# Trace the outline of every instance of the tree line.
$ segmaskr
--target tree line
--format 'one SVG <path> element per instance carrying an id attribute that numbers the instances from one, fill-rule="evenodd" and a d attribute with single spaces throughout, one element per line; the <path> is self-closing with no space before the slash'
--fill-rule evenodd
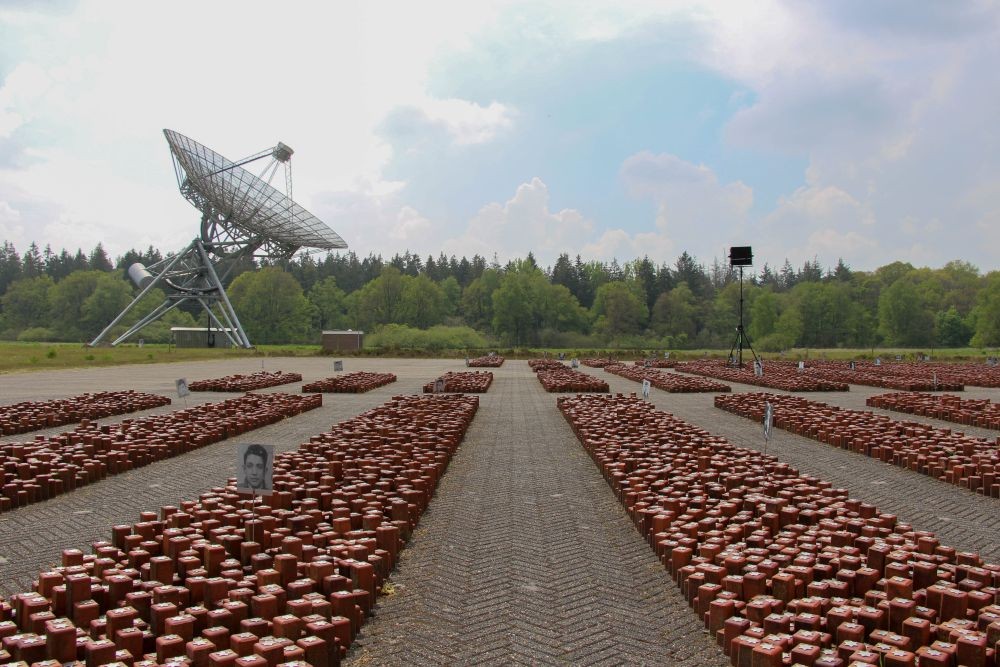
<path id="1" fill-rule="evenodd" d="M 655 263 L 647 257 L 624 263 L 593 261 L 561 254 L 552 266 L 541 268 L 532 255 L 502 264 L 482 257 L 420 256 L 406 251 L 387 260 L 375 254 L 362 258 L 351 252 L 301 256 L 274 264 L 237 266 L 227 292 L 253 343 L 316 342 L 322 329 L 352 328 L 372 332 L 386 340 L 421 340 L 403 333 L 434 330 L 460 347 L 494 342 L 513 346 L 588 347 L 727 348 L 735 339 L 740 297 L 739 273 L 717 259 L 706 265 L 684 251 L 673 263 Z M 773 352 L 794 347 L 990 347 L 1000 345 L 1000 272 L 981 273 L 976 267 L 959 259 L 934 270 L 897 261 L 870 271 L 853 271 L 843 260 L 825 269 L 814 259 L 795 269 L 787 259 L 782 266 L 747 270 L 743 280 L 744 323 L 756 349 Z M 21 255 L 9 241 L 0 246 L 0 339 L 88 342 L 130 302 L 136 291 L 124 272 L 135 261 L 150 265 L 164 258 L 157 249 L 130 250 L 113 262 L 100 243 L 88 254 L 31 245 Z M 140 334 L 148 342 L 167 342 L 170 326 L 205 326 L 202 314 L 178 308 Z M 147 298 L 149 307 L 163 300 L 164 294 L 155 289 Z M 137 308 L 131 321 L 146 311 Z"/>

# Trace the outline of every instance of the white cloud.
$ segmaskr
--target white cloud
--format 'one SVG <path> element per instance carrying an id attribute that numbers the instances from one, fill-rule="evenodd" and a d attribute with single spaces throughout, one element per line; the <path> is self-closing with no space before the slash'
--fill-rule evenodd
<path id="1" fill-rule="evenodd" d="M 895 258 L 939 263 L 961 255 L 986 269 L 996 267 L 1000 136 L 995 113 L 1000 106 L 1000 15 L 994 3 L 976 1 L 953 7 L 931 2 L 845 0 L 841 2 L 645 0 L 623 4 L 444 0 L 433 3 L 326 4 L 180 0 L 151 18 L 148 6 L 124 0 L 83 0 L 51 12 L 23 0 L 1 7 L 0 153 L 0 187 L 0 230 L 23 248 L 31 240 L 87 247 L 102 239 L 112 254 L 152 242 L 166 251 L 184 244 L 197 230 L 197 213 L 177 194 L 161 128 L 174 128 L 235 159 L 282 140 L 295 148 L 295 197 L 335 228 L 362 254 L 410 249 L 437 253 L 443 243 L 455 254 L 578 252 L 604 258 L 689 250 L 708 257 L 739 241 L 765 239 L 779 261 L 858 249 L 848 264 L 868 269 Z M 625 193 L 652 203 L 646 225 L 585 217 L 586 201 L 552 212 L 547 185 L 540 179 L 524 182 L 511 197 L 510 184 L 536 173 L 560 185 L 574 169 L 558 163 L 503 173 L 477 213 L 427 201 L 404 187 L 411 175 L 392 158 L 423 141 L 454 151 L 478 151 L 485 159 L 533 122 L 547 95 L 570 95 L 551 77 L 561 61 L 592 47 L 611 57 L 620 42 L 677 31 L 679 44 L 663 61 L 704 67 L 739 90 L 717 116 L 736 109 L 721 136 L 693 139 L 677 154 L 642 152 L 625 159 L 619 174 Z M 439 75 L 457 63 L 501 63 L 512 81 L 525 83 L 507 99 L 464 95 L 463 81 Z M 777 154 L 808 162 L 801 182 L 781 186 L 786 195 L 762 202 L 753 156 Z M 607 160 L 608 128 L 578 124 L 534 126 L 541 150 L 558 151 L 567 136 L 594 143 L 596 160 Z M 615 146 L 651 146 L 618 126 Z M 219 57 L 219 42 L 238 45 Z"/>
<path id="2" fill-rule="evenodd" d="M 8 74 L 0 91 L 0 137 L 9 137 L 15 130 L 23 125 L 26 121 L 49 85 L 48 77 L 43 69 L 34 63 L 20 63 Z"/>
<path id="3" fill-rule="evenodd" d="M 635 196 L 651 197 L 665 208 L 665 222 L 684 225 L 699 222 L 716 222 L 734 216 L 741 217 L 746 215 L 753 203 L 753 190 L 740 181 L 722 185 L 712 169 L 704 165 L 696 165 L 669 154 L 654 155 L 647 150 L 626 158 L 621 167 L 621 176 L 628 191 Z"/>
<path id="4" fill-rule="evenodd" d="M 493 140 L 499 132 L 511 126 L 513 113 L 509 107 L 495 101 L 486 107 L 472 102 L 453 98 L 451 99 L 426 99 L 421 104 L 407 108 L 415 118 L 416 123 L 443 129 L 456 144 L 461 145 L 479 144 Z"/>
<path id="5" fill-rule="evenodd" d="M 421 241 L 431 227 L 431 221 L 409 206 L 403 206 L 399 211 L 396 217 L 396 223 L 390 231 L 390 237 L 397 241 L 415 244 Z"/>
<path id="6" fill-rule="evenodd" d="M 501 134 L 512 127 L 516 111 L 509 106 L 495 101 L 486 106 L 465 100 L 452 98 L 446 99 L 425 98 L 416 103 L 398 106 L 389 111 L 379 128 L 380 135 L 384 137 L 395 152 L 411 154 L 426 148 L 440 149 L 441 147 L 454 146 L 459 148 L 483 144 L 496 140 Z"/>
<path id="7" fill-rule="evenodd" d="M 811 233 L 803 246 L 797 249 L 797 253 L 791 256 L 810 258 L 814 257 L 821 258 L 822 265 L 831 266 L 840 258 L 859 258 L 868 261 L 879 252 L 878 243 L 869 236 L 863 235 L 855 231 L 841 232 L 837 230 L 826 228 Z"/>
<path id="8" fill-rule="evenodd" d="M 0 82 L 0 138 L 13 137 L 5 148 L 31 150 L 30 170 L 10 169 L 0 174 L 4 184 L 29 192 L 34 202 L 60 211 L 52 219 L 83 230 L 90 224 L 112 254 L 148 240 L 171 250 L 174 237 L 186 242 L 197 231 L 197 214 L 177 193 L 161 128 L 175 129 L 235 160 L 282 140 L 294 148 L 295 196 L 310 211 L 320 202 L 354 191 L 359 199 L 388 196 L 401 185 L 382 176 L 393 150 L 378 133 L 379 123 L 395 108 L 412 108 L 460 147 L 488 142 L 512 123 L 513 111 L 501 101 L 481 105 L 449 95 L 440 100 L 426 89 L 430 64 L 445 51 L 461 47 L 500 10 L 495 3 L 440 2 L 433 11 L 407 3 L 356 6 L 341 4 L 303 3 L 280 7 L 264 1 L 202 3 L 184 0 L 151 18 L 149 8 L 124 1 L 84 0 L 65 12 L 42 14 L 30 6 L 0 11 L 0 32 L 16 37 L 0 49 L 11 53 L 5 79 Z M 403 217 L 383 229 L 412 236 L 416 219 Z M 41 237 L 45 227 L 32 226 L 32 237 L 58 244 L 69 240 Z M 24 163 L 24 152 L 4 159 L 9 164 Z M 221 41 L 234 47 L 220 51 L 209 46 Z M 177 48 L 177 35 L 183 35 L 184 48 Z"/>
<path id="9" fill-rule="evenodd" d="M 483 206 L 469 222 L 463 233 L 444 242 L 445 252 L 469 256 L 476 254 L 491 258 L 495 252 L 502 259 L 525 256 L 530 250 L 541 263 L 554 260 L 558 254 L 579 247 L 580 242 L 592 233 L 594 224 L 575 209 L 549 210 L 550 197 L 547 185 L 537 176 L 520 185 L 512 198 L 503 203 L 494 202 Z"/>
<path id="10" fill-rule="evenodd" d="M 839 258 L 845 258 L 853 266 L 875 260 L 883 249 L 873 236 L 871 228 L 875 221 L 871 210 L 862 202 L 835 186 L 803 186 L 789 196 L 780 198 L 777 207 L 761 222 L 760 247 L 770 264 L 779 265 L 785 258 L 818 259 L 822 265 L 834 265 Z"/>
<path id="11" fill-rule="evenodd" d="M 624 261 L 645 256 L 651 257 L 654 262 L 666 261 L 678 254 L 681 250 L 668 234 L 657 232 L 640 232 L 632 234 L 622 229 L 611 229 L 603 232 L 597 240 L 583 245 L 581 253 L 584 257 L 606 261 L 617 259 Z"/>
<path id="12" fill-rule="evenodd" d="M 748 232 L 749 213 L 753 203 L 753 190 L 741 181 L 722 184 L 713 170 L 705 165 L 696 165 L 670 154 L 656 154 L 644 151 L 628 157 L 621 166 L 620 177 L 627 191 L 633 196 L 650 199 L 656 204 L 655 231 L 637 232 L 626 243 L 620 235 L 607 237 L 609 242 L 618 239 L 617 246 L 623 249 L 622 257 L 631 257 L 654 252 L 640 249 L 649 248 L 663 256 L 683 250 L 706 249 L 724 254 L 724 247 L 744 237 Z M 632 249 L 631 255 L 623 252 Z"/>
<path id="13" fill-rule="evenodd" d="M 23 227 L 20 223 L 21 217 L 20 212 L 14 208 L 6 201 L 0 200 L 0 240 L 8 240 L 14 243 L 17 248 L 19 241 L 24 238 L 24 232 Z M 23 248 L 24 244 L 19 247 Z"/>

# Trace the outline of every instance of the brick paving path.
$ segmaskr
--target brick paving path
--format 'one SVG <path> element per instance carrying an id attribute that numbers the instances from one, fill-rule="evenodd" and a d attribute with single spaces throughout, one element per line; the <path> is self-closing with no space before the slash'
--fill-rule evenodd
<path id="1" fill-rule="evenodd" d="M 481 396 L 481 410 L 392 577 L 395 593 L 380 599 L 375 618 L 365 627 L 347 664 L 614 664 L 727 665 L 637 531 L 555 407 L 556 394 L 545 393 L 524 361 L 507 361 L 489 393 Z M 27 590 L 36 572 L 57 560 L 61 549 L 109 537 L 111 524 L 136 521 L 139 511 L 177 503 L 221 483 L 232 468 L 232 442 L 223 442 L 116 477 L 48 501 L 0 515 L 0 595 Z M 775 429 L 769 451 L 805 472 L 827 479 L 919 528 L 936 531 L 945 543 L 1000 560 L 1000 502 L 867 458 Z M 262 369 L 260 359 L 250 359 L 7 375 L 0 384 L 0 403 L 66 396 L 99 389 L 134 389 L 172 395 L 174 378 L 201 379 Z M 393 371 L 400 381 L 362 395 L 325 395 L 323 408 L 247 434 L 244 438 L 274 443 L 283 451 L 394 395 L 420 392 L 420 384 L 464 365 L 458 360 L 347 359 L 347 370 Z M 712 407 L 712 394 L 669 394 L 652 389 L 651 397 L 656 406 L 743 446 L 760 450 L 763 444 L 759 425 Z M 306 382 L 332 375 L 332 359 L 266 359 L 264 369 L 302 372 Z M 864 397 L 877 391 L 853 386 L 850 393 L 810 394 L 810 398 L 856 409 L 864 409 Z M 640 385 L 596 369 L 580 369 L 607 380 L 615 392 L 635 392 Z M 197 393 L 187 403 L 223 400 L 236 394 Z M 975 390 L 975 396 L 1000 400 L 1000 390 Z M 301 391 L 298 383 L 264 391 Z M 174 411 L 185 404 L 175 400 L 174 405 L 149 412 Z M 758 388 L 734 384 L 733 391 L 754 391 Z M 950 425 L 907 415 L 907 419 Z M 4 440 L 28 439 L 31 433 Z"/>
<path id="2" fill-rule="evenodd" d="M 376 619 L 366 626 L 348 664 L 411 665 L 466 664 L 613 664 L 699 666 L 728 664 L 681 597 L 649 546 L 641 539 L 604 480 L 555 407 L 556 395 L 544 392 L 524 361 L 509 362 L 495 371 L 497 380 L 482 400 L 480 411 L 392 578 L 397 592 L 380 601 Z"/>

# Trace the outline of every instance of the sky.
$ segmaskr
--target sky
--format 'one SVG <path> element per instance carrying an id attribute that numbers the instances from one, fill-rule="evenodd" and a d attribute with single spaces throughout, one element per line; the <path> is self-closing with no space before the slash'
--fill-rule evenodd
<path id="1" fill-rule="evenodd" d="M 544 267 L 561 254 L 622 263 L 641 256 L 672 264 L 683 250 L 708 264 L 733 245 L 753 245 L 757 267 L 811 261 L 868 271 L 897 260 L 934 268 L 959 258 L 989 272 L 1000 267 L 1000 4 L 991 1 L 865 0 L 585 2 L 506 1 L 350 2 L 174 1 L 168 4 L 110 0 L 0 0 L 0 240 L 88 251 L 100 241 L 113 258 L 131 248 L 181 249 L 198 233 L 199 213 L 180 196 L 162 129 L 174 129 L 234 160 L 283 142 L 293 148 L 294 199 L 338 232 L 358 255 L 403 253 L 495 256 L 502 262 L 532 252 Z"/>

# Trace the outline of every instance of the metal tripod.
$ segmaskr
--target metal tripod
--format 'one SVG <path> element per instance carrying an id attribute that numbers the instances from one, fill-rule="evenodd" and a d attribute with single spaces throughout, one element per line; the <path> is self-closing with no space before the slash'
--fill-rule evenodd
<path id="1" fill-rule="evenodd" d="M 759 359 L 753 347 L 748 334 L 746 333 L 744 325 L 744 306 L 743 283 L 743 266 L 739 267 L 740 294 L 739 307 L 739 323 L 737 327 L 737 334 L 729 354 L 729 359 L 731 363 L 734 358 L 734 350 L 738 355 L 736 360 L 739 368 L 743 367 L 743 352 L 744 346 L 750 349 L 755 361 Z"/>

